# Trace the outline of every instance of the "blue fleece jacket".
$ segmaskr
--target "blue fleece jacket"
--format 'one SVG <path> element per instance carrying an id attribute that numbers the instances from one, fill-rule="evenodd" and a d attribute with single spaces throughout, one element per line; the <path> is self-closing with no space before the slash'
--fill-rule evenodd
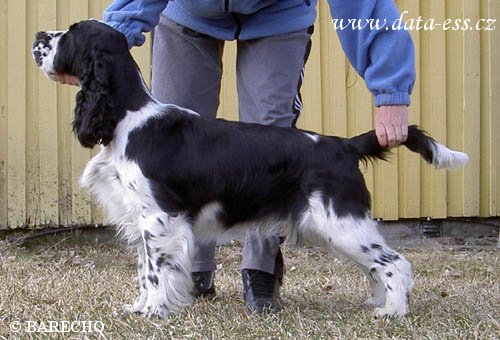
<path id="1" fill-rule="evenodd" d="M 173 1 L 161 0 L 116 0 L 104 11 L 104 21 L 125 35 L 130 47 L 143 45 L 144 41 L 143 32 L 149 32 L 157 25 L 161 13 L 177 23 L 201 33 L 223 40 L 244 40 L 293 32 L 312 26 L 315 20 L 317 0 L 177 0 Z M 376 106 L 402 104 L 409 105 L 411 94 L 415 79 L 415 66 L 414 47 L 409 33 L 404 30 L 393 29 L 392 24 L 399 19 L 400 14 L 393 0 L 329 0 L 332 18 L 348 27 L 337 30 L 343 49 L 354 68 L 364 78 L 368 88 L 374 96 Z M 349 19 L 356 20 L 363 26 L 371 19 L 378 20 L 383 26 L 379 29 L 362 28 L 349 24 Z"/>

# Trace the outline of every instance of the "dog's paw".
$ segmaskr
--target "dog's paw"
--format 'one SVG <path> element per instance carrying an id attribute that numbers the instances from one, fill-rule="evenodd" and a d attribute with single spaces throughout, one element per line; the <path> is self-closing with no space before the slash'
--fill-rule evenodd
<path id="1" fill-rule="evenodd" d="M 167 318 L 170 313 L 170 312 L 166 305 L 162 304 L 164 305 L 145 306 L 142 311 L 139 312 L 139 314 L 145 317 L 152 319 L 163 319 Z"/>
<path id="2" fill-rule="evenodd" d="M 407 314 L 409 312 L 401 310 L 393 307 L 385 307 L 383 308 L 376 308 L 374 312 L 374 317 L 378 319 L 381 318 L 388 318 L 401 317 Z"/>
<path id="3" fill-rule="evenodd" d="M 123 307 L 124 312 L 130 314 L 140 314 L 144 308 L 147 298 L 147 294 L 143 293 L 141 293 L 135 300 L 133 304 L 125 304 Z"/>
<path id="4" fill-rule="evenodd" d="M 130 304 L 127 304 L 123 305 L 123 312 L 126 314 L 141 314 L 142 310 L 142 306 L 141 308 L 139 308 L 134 304 L 135 305 Z"/>

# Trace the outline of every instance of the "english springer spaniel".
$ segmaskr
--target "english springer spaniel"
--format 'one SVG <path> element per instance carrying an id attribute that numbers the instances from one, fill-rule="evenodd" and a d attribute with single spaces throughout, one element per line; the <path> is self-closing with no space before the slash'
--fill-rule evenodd
<path id="1" fill-rule="evenodd" d="M 129 52 L 125 36 L 96 19 L 73 24 L 67 31 L 37 32 L 32 53 L 37 64 L 51 80 L 57 72 L 77 76 L 81 87 L 77 95 L 73 129 L 82 146 L 88 149 L 100 144 L 100 152 L 87 164 L 80 182 L 82 186 L 88 188 L 106 210 L 110 223 L 116 225 L 129 244 L 137 249 L 140 293 L 129 310 L 148 316 L 165 317 L 191 303 L 191 267 L 194 237 L 208 239 L 230 230 L 250 229 L 261 235 L 277 234 L 285 236 L 292 242 L 313 241 L 331 251 L 345 256 L 358 264 L 372 285 L 372 297 L 366 302 L 376 307 L 374 314 L 378 317 L 406 315 L 409 311 L 408 302 L 413 283 L 410 263 L 385 243 L 370 215 L 370 196 L 358 164 L 360 160 L 383 159 L 388 150 L 379 146 L 374 130 L 352 138 L 325 136 L 296 129 L 273 127 L 203 118 L 195 112 L 170 104 L 162 104 L 153 98 Z M 408 138 L 404 145 L 438 168 L 457 168 L 467 163 L 468 155 L 446 148 L 414 126 L 410 126 Z"/>

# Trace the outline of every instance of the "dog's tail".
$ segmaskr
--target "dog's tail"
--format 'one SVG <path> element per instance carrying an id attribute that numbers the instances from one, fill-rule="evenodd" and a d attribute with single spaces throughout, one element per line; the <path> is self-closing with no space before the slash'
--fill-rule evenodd
<path id="1" fill-rule="evenodd" d="M 408 127 L 408 139 L 401 145 L 405 145 L 408 149 L 421 155 L 426 162 L 433 165 L 437 168 L 454 170 L 460 168 L 468 162 L 469 158 L 467 154 L 458 151 L 454 151 L 439 143 L 416 126 L 414 125 Z M 359 159 L 366 162 L 367 160 L 380 159 L 385 160 L 390 149 L 379 146 L 374 129 L 364 134 L 348 139 L 347 142 L 350 146 L 358 155 Z"/>

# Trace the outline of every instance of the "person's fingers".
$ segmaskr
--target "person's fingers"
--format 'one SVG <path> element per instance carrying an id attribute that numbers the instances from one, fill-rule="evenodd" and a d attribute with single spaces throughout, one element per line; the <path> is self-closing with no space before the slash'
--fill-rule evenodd
<path id="1" fill-rule="evenodd" d="M 403 143 L 407 140 L 408 136 L 408 125 L 402 125 L 401 128 L 402 134 L 402 138 L 401 143 Z"/>
<path id="2" fill-rule="evenodd" d="M 392 124 L 391 129 L 393 132 L 393 136 L 391 146 L 392 147 L 400 145 L 402 141 L 402 131 L 400 126 L 393 125 Z"/>
<path id="3" fill-rule="evenodd" d="M 388 146 L 388 142 L 387 133 L 386 129 L 384 125 L 379 123 L 379 124 L 376 125 L 376 130 L 375 128 L 377 138 L 379 145 L 383 147 L 387 147 Z"/>
<path id="4" fill-rule="evenodd" d="M 375 118 L 376 133 L 379 144 L 383 147 L 395 147 L 406 141 L 408 134 L 407 120 L 408 108 L 402 105 L 396 105 L 394 106 L 383 106 L 379 107 Z"/>
<path id="5" fill-rule="evenodd" d="M 393 127 L 390 125 L 386 126 L 385 127 L 385 128 L 387 136 L 387 147 L 392 147 L 394 146 L 394 142 L 395 136 Z"/>

